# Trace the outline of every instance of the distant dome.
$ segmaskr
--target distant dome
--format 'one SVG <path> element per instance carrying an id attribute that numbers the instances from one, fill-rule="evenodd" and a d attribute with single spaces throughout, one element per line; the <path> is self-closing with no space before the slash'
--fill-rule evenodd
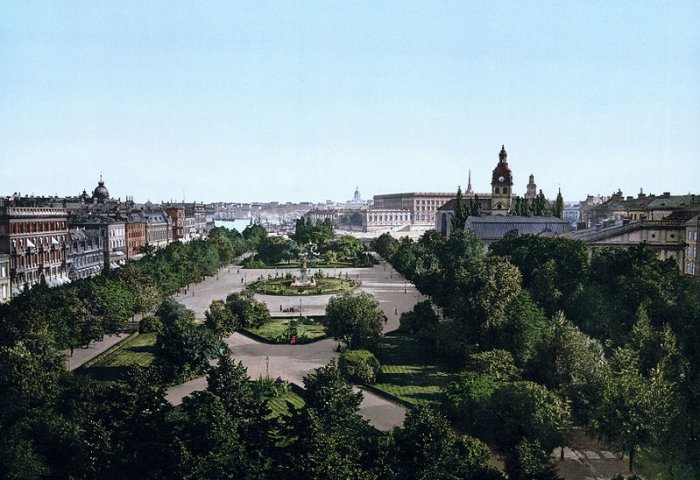
<path id="1" fill-rule="evenodd" d="M 93 197 L 99 201 L 103 201 L 109 198 L 109 192 L 102 179 L 100 176 L 100 181 L 98 182 L 98 186 L 94 189 L 93 193 Z"/>

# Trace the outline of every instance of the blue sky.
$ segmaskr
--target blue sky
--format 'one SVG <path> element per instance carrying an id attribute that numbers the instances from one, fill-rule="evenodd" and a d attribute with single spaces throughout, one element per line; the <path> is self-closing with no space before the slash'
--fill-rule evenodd
<path id="1" fill-rule="evenodd" d="M 137 201 L 179 199 L 203 201 L 314 201 L 350 199 L 356 184 L 364 196 L 404 191 L 453 191 L 466 184 L 469 168 L 476 191 L 486 191 L 502 143 L 506 145 L 517 191 L 523 194 L 530 172 L 548 197 L 554 197 L 560 185 L 566 200 L 584 199 L 586 194 L 609 194 L 620 187 L 625 194 L 700 191 L 700 12 L 697 2 L 643 1 L 326 2 L 127 2 L 39 2 L 6 0 L 0 4 L 0 193 L 75 194 L 94 187 L 101 171 L 113 196 L 133 195 Z"/>

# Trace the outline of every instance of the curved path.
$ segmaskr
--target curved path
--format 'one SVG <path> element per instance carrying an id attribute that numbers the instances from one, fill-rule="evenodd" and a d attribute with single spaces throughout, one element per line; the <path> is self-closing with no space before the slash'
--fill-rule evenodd
<path id="1" fill-rule="evenodd" d="M 337 343 L 329 339 L 305 345 L 271 345 L 258 342 L 240 334 L 236 333 L 226 339 L 234 358 L 243 362 L 252 379 L 267 374 L 273 377 L 278 377 L 301 386 L 303 377 L 337 357 L 335 350 Z M 385 333 L 398 328 L 400 314 L 413 308 L 416 302 L 423 298 L 412 285 L 395 272 L 391 266 L 384 262 L 371 268 L 323 269 L 324 274 L 348 276 L 363 283 L 358 290 L 374 295 L 388 320 L 383 329 Z M 191 287 L 187 292 L 175 296 L 176 300 L 195 312 L 197 318 L 203 318 L 212 300 L 224 300 L 229 293 L 241 291 L 245 283 L 267 275 L 275 276 L 276 270 L 246 270 L 235 267 L 224 267 L 218 275 Z M 402 424 L 405 416 L 404 408 L 370 392 L 363 391 L 364 398 L 360 410 L 363 416 L 378 429 L 387 430 Z M 301 298 L 301 308 L 304 315 L 323 314 L 330 295 L 303 297 L 288 297 L 265 295 L 256 295 L 256 299 L 266 303 L 273 316 L 290 316 L 290 313 L 280 313 L 280 308 L 299 307 Z M 206 377 L 201 377 L 168 390 L 167 399 L 174 404 L 179 404 L 184 397 L 195 391 L 206 389 Z"/>

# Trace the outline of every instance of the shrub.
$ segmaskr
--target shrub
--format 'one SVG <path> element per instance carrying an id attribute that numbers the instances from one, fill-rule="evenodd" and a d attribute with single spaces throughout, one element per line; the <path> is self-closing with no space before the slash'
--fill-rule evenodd
<path id="1" fill-rule="evenodd" d="M 280 396 L 290 391 L 290 386 L 289 382 L 283 380 L 279 377 L 275 379 L 269 376 L 260 376 L 258 379 L 252 382 L 253 391 L 259 396 L 267 399 Z"/>
<path id="2" fill-rule="evenodd" d="M 139 333 L 145 333 L 160 332 L 163 327 L 162 321 L 157 317 L 153 315 L 150 315 L 143 318 L 139 323 L 138 329 Z"/>
<path id="3" fill-rule="evenodd" d="M 366 350 L 351 350 L 341 354 L 339 362 L 339 367 L 344 376 L 350 381 L 358 383 L 373 384 L 376 380 L 377 376 L 381 369 L 381 365 L 375 355 Z"/>
<path id="4" fill-rule="evenodd" d="M 246 258 L 242 263 L 243 267 L 247 269 L 265 268 L 266 264 L 256 255 L 255 256 L 251 256 Z"/>

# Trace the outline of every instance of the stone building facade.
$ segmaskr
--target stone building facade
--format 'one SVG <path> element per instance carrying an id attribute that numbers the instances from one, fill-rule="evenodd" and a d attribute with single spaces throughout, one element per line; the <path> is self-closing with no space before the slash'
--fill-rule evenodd
<path id="1" fill-rule="evenodd" d="M 146 244 L 157 249 L 166 247 L 172 240 L 172 227 L 170 219 L 167 215 L 161 208 L 152 207 L 142 212 L 146 223 Z"/>
<path id="2" fill-rule="evenodd" d="M 700 230 L 700 215 L 696 215 L 685 223 L 685 238 L 686 244 L 685 259 L 685 263 L 682 267 L 684 272 L 688 275 L 695 277 L 696 279 L 700 279 L 700 242 L 699 238 Z"/>
<path id="3" fill-rule="evenodd" d="M 5 303 L 10 301 L 12 297 L 12 293 L 10 277 L 10 259 L 9 255 L 5 254 L 0 254 L 0 303 Z"/>
<path id="4" fill-rule="evenodd" d="M 126 248 L 127 260 L 136 259 L 140 257 L 146 244 L 146 222 L 144 217 L 140 211 L 133 211 L 128 214 L 125 224 L 126 234 L 127 250 Z"/>
<path id="5" fill-rule="evenodd" d="M 67 250 L 67 264 L 68 276 L 70 280 L 82 278 L 87 278 L 101 273 L 105 265 L 104 258 L 105 245 L 102 231 L 98 229 L 87 229 L 83 227 L 74 227 L 69 229 L 69 239 Z"/>
<path id="6" fill-rule="evenodd" d="M 43 277 L 51 286 L 68 281 L 66 266 L 66 246 L 68 231 L 66 210 L 58 207 L 42 205 L 27 197 L 16 199 L 3 199 L 0 203 L 0 254 L 9 255 L 11 287 L 18 292 L 25 284 L 32 285 L 38 283 Z"/>
<path id="7" fill-rule="evenodd" d="M 408 213 L 410 216 L 410 224 L 417 225 L 432 226 L 438 209 L 455 196 L 455 193 L 433 192 L 410 192 L 408 193 L 403 193 L 379 195 L 375 195 L 373 205 L 369 210 L 369 215 L 374 210 L 380 211 L 379 215 L 388 215 L 387 211 L 394 210 L 398 214 Z"/>
<path id="8" fill-rule="evenodd" d="M 172 227 L 172 241 L 188 241 L 187 233 L 189 233 L 186 228 L 186 222 L 185 207 L 177 205 L 170 205 L 165 207 L 165 211 L 170 219 Z M 192 218 L 192 225 L 194 228 L 194 218 Z"/>

